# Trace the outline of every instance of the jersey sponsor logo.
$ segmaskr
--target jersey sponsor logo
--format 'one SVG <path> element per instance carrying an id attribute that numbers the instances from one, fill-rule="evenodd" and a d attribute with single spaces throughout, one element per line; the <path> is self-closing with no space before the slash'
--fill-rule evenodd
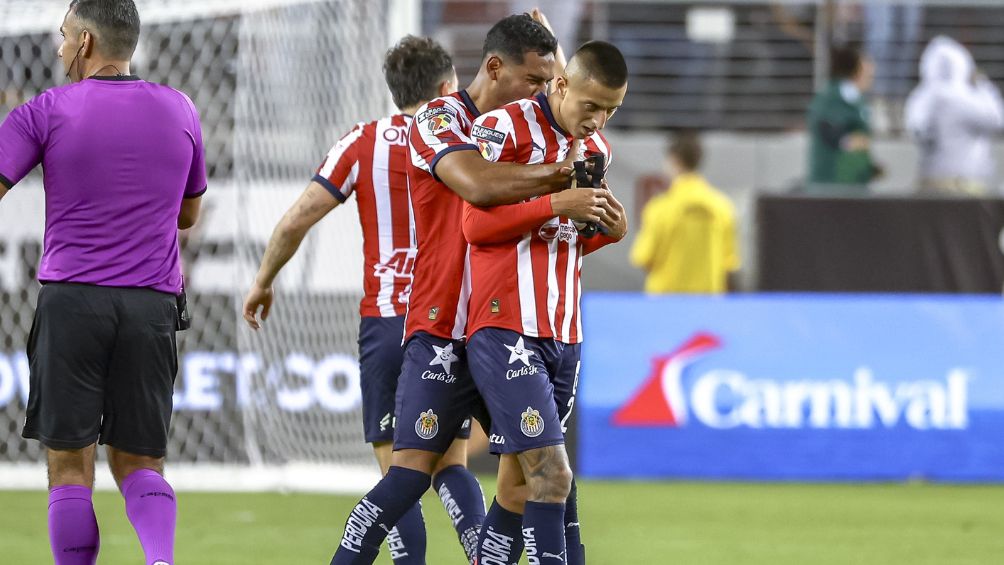
<path id="1" fill-rule="evenodd" d="M 452 374 L 440 372 L 434 372 L 426 370 L 421 377 L 422 380 L 432 380 L 445 383 L 446 384 L 452 384 L 456 381 L 456 377 Z"/>
<path id="2" fill-rule="evenodd" d="M 389 532 L 387 536 L 387 544 L 392 562 L 408 557 L 409 555 L 407 548 L 401 536 L 397 527 L 393 527 Z"/>
<path id="3" fill-rule="evenodd" d="M 449 109 L 443 106 L 438 106 L 436 107 L 428 108 L 417 116 L 417 122 L 422 123 L 438 115 L 450 113 Z"/>
<path id="4" fill-rule="evenodd" d="M 528 406 L 526 410 L 521 415 L 520 429 L 525 436 L 533 438 L 541 435 L 544 430 L 544 422 L 540 415 L 540 411 Z"/>
<path id="5" fill-rule="evenodd" d="M 493 160 L 494 154 L 494 150 L 489 142 L 482 139 L 476 139 L 477 146 L 480 153 L 484 159 L 489 160 Z"/>
<path id="6" fill-rule="evenodd" d="M 405 146 L 408 144 L 407 133 L 408 128 L 404 126 L 400 126 L 396 127 L 390 127 L 384 130 L 382 135 L 385 142 L 391 145 L 400 146 Z"/>
<path id="7" fill-rule="evenodd" d="M 394 277 L 409 278 L 412 276 L 417 255 L 417 249 L 413 248 L 406 248 L 402 249 L 394 249 L 387 261 L 374 265 L 374 274 L 378 277 L 393 273 Z"/>
<path id="8" fill-rule="evenodd" d="M 534 365 L 525 366 L 515 370 L 514 369 L 510 369 L 506 371 L 506 380 L 512 380 L 518 378 L 522 376 L 526 376 L 533 375 L 538 373 L 538 367 Z"/>
<path id="9" fill-rule="evenodd" d="M 565 222 L 561 222 L 557 219 L 553 219 L 539 228 L 538 232 L 538 236 L 545 241 L 552 241 L 556 239 L 562 242 L 575 242 L 578 237 L 578 232 L 573 224 Z"/>
<path id="10" fill-rule="evenodd" d="M 346 522 L 340 545 L 344 548 L 355 553 L 361 552 L 364 537 L 371 527 L 375 525 L 383 512 L 382 508 L 371 502 L 367 498 L 363 498 L 352 510 Z"/>
<path id="11" fill-rule="evenodd" d="M 479 125 L 474 125 L 472 129 L 472 136 L 501 146 L 505 140 L 505 136 L 503 133 L 496 130 Z"/>
<path id="12" fill-rule="evenodd" d="M 454 118 L 451 114 L 445 113 L 443 114 L 439 114 L 431 117 L 426 127 L 428 132 L 433 135 L 438 135 L 447 131 L 451 128 Z"/>
<path id="13" fill-rule="evenodd" d="M 501 435 L 492 433 L 489 438 L 491 444 L 504 445 L 506 442 L 505 437 Z"/>
<path id="14" fill-rule="evenodd" d="M 386 413 L 381 419 L 379 423 L 380 425 L 380 431 L 383 432 L 387 430 L 391 426 L 392 422 L 392 416 L 390 413 Z"/>
<path id="15" fill-rule="evenodd" d="M 652 373 L 635 394 L 613 416 L 613 425 L 681 427 L 692 423 L 716 429 L 752 428 L 757 429 L 861 429 L 907 427 L 919 430 L 959 430 L 968 428 L 968 386 L 971 376 L 963 369 L 952 369 L 943 381 L 927 380 L 912 382 L 888 383 L 877 380 L 869 367 L 858 367 L 851 379 L 833 380 L 781 380 L 753 378 L 739 371 L 725 368 L 714 369 L 698 375 L 690 375 L 689 367 L 722 346 L 718 336 L 701 333 L 694 336 L 670 355 L 653 360 Z"/>
<path id="16" fill-rule="evenodd" d="M 524 339 L 521 335 L 513 346 L 505 345 L 505 348 L 509 350 L 510 354 L 508 364 L 513 364 L 516 360 L 520 360 L 525 366 L 530 366 L 530 357 L 535 355 L 535 352 L 526 348 L 524 343 Z"/>
<path id="17" fill-rule="evenodd" d="M 434 438 L 438 433 L 439 429 L 438 414 L 437 416 L 431 408 L 427 411 L 421 413 L 415 425 L 415 429 L 416 433 L 420 438 L 428 440 Z"/>
<path id="18" fill-rule="evenodd" d="M 541 563 L 537 547 L 535 530 L 534 526 L 529 528 L 523 528 L 522 533 L 524 540 L 525 550 L 528 565 L 540 565 Z"/>
<path id="19" fill-rule="evenodd" d="M 508 557 L 513 548 L 514 538 L 496 531 L 493 526 L 488 525 L 479 554 L 479 565 L 511 565 Z"/>
<path id="20" fill-rule="evenodd" d="M 448 343 L 445 347 L 441 347 L 434 345 L 432 345 L 435 355 L 431 362 L 430 361 L 429 366 L 441 365 L 447 373 L 451 373 L 451 369 L 452 363 L 459 362 L 459 358 L 454 352 L 454 343 Z"/>
<path id="21" fill-rule="evenodd" d="M 464 518 L 464 514 L 460 506 L 453 496 L 446 483 L 445 482 L 438 488 L 438 494 L 445 509 L 455 528 Z"/>

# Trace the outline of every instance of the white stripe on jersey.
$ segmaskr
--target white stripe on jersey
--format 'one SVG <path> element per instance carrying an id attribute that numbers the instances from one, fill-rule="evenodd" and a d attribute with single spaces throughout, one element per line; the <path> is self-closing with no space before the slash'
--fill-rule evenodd
<path id="1" fill-rule="evenodd" d="M 571 320 L 576 309 L 575 300 L 575 273 L 579 263 L 578 258 L 578 245 L 570 246 L 569 247 L 567 267 L 565 274 L 564 289 L 564 318 L 562 322 L 561 334 L 558 340 L 568 342 L 570 338 Z"/>
<path id="2" fill-rule="evenodd" d="M 468 244 L 465 249 L 463 281 L 462 283 L 454 326 L 452 330 L 452 339 L 460 339 L 465 336 L 468 317 L 468 310 L 472 286 L 470 256 L 470 245 Z"/>
<path id="3" fill-rule="evenodd" d="M 392 260 L 394 253 L 393 215 L 389 164 L 390 148 L 378 145 L 373 155 L 372 174 L 375 203 L 377 214 L 377 229 L 380 264 L 386 264 Z M 381 283 L 376 303 L 383 317 L 390 317 L 396 315 L 393 297 L 395 278 L 395 270 L 386 269 L 379 276 Z M 376 123 L 376 140 L 386 139 L 385 132 L 393 126 L 390 118 L 383 118 Z"/>
<path id="4" fill-rule="evenodd" d="M 520 305 L 523 329 L 523 334 L 530 337 L 536 337 L 538 333 L 536 303 L 534 292 L 533 270 L 530 249 L 532 234 L 526 234 L 517 245 L 517 270 Z"/>
<path id="5" fill-rule="evenodd" d="M 580 343 L 583 338 L 581 302 L 582 291 L 581 280 L 581 276 L 577 283 L 577 291 L 576 310 L 577 314 L 576 319 L 576 335 Z M 579 272 L 581 272 L 582 264 L 582 254 L 578 258 L 576 266 Z"/>
<path id="6" fill-rule="evenodd" d="M 543 163 L 546 157 L 547 142 L 541 126 L 536 120 L 537 117 L 532 104 L 522 106 L 524 118 L 531 135 L 533 147 L 528 164 L 536 164 Z M 513 134 L 515 138 L 515 128 L 513 128 Z"/>
<path id="7" fill-rule="evenodd" d="M 560 291 L 557 278 L 557 257 L 561 246 L 568 247 L 567 243 L 562 242 L 559 236 L 548 242 L 548 286 L 547 301 L 548 319 L 552 337 L 557 335 L 555 331 L 556 327 L 556 310 Z"/>
<path id="8" fill-rule="evenodd" d="M 362 136 L 365 124 L 360 123 L 348 134 L 336 143 L 329 151 L 327 155 L 323 166 L 317 174 L 322 177 L 329 178 L 346 150 L 350 147 Z M 337 187 L 340 192 L 346 197 L 350 195 L 358 177 L 358 160 L 353 166 L 350 173 L 342 185 Z"/>

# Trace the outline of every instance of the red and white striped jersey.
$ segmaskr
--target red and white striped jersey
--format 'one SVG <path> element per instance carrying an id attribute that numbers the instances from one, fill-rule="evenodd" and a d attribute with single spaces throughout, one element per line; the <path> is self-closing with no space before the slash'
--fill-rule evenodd
<path id="1" fill-rule="evenodd" d="M 418 249 L 412 293 L 405 325 L 405 340 L 419 330 L 441 338 L 460 339 L 465 335 L 470 284 L 468 245 L 462 231 L 463 200 L 437 178 L 436 167 L 440 158 L 453 151 L 478 149 L 469 133 L 479 113 L 466 91 L 461 91 L 433 100 L 418 110 L 409 133 L 411 164 L 408 170 L 412 202 L 414 207 Z"/>
<path id="2" fill-rule="evenodd" d="M 363 238 L 364 264 L 364 296 L 359 306 L 362 317 L 390 317 L 404 315 L 409 301 L 416 250 L 414 215 L 409 197 L 407 170 L 409 160 L 406 134 L 413 118 L 404 114 L 398 114 L 372 122 L 358 124 L 332 147 L 313 179 L 324 187 L 342 203 L 355 192 Z"/>
<path id="3" fill-rule="evenodd" d="M 519 206 L 536 209 L 537 219 L 529 230 L 504 240 L 472 244 L 470 254 L 472 289 L 468 335 L 486 326 L 508 329 L 530 337 L 552 338 L 565 343 L 579 343 L 583 339 L 579 305 L 581 293 L 580 272 L 584 255 L 612 241 L 599 234 L 590 240 L 582 239 L 572 221 L 564 217 L 553 217 L 548 198 L 546 203 L 536 199 L 527 204 L 476 210 L 511 216 Z M 572 137 L 556 123 L 545 95 L 515 102 L 483 115 L 476 120 L 472 133 L 482 155 L 487 160 L 530 164 L 553 163 L 564 159 L 573 141 Z M 598 131 L 581 143 L 579 159 L 602 153 L 610 163 L 610 148 L 605 138 Z M 465 230 L 478 230 L 477 226 L 464 225 Z M 473 221 L 471 214 L 465 214 L 465 222 Z"/>

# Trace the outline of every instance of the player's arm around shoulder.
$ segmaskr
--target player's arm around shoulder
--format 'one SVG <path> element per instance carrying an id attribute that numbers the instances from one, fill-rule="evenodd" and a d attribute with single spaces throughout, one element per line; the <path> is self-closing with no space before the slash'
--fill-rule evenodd
<path id="1" fill-rule="evenodd" d="M 455 151 L 442 156 L 436 170 L 437 175 L 452 190 L 469 203 L 483 207 L 517 203 L 533 197 L 552 193 L 569 187 L 575 152 L 570 152 L 564 161 L 550 164 L 529 165 L 513 162 L 517 150 L 512 132 L 511 120 L 503 108 L 483 115 L 476 120 L 472 130 L 472 144 L 466 148 L 478 151 Z"/>

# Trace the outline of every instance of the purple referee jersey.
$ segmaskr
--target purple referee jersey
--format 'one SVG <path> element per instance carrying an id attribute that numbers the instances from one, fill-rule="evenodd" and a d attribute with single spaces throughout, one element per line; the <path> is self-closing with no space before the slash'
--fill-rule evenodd
<path id="1" fill-rule="evenodd" d="M 74 84 L 48 90 L 13 110 L 0 127 L 0 181 L 11 188 L 39 164 L 43 165 L 46 212 L 44 250 L 38 274 L 41 282 L 72 282 L 115 287 L 140 287 L 176 294 L 182 287 L 179 256 L 177 220 L 183 198 L 199 197 L 206 189 L 204 149 L 197 110 L 185 95 L 169 87 L 145 82 L 134 76 L 93 77 Z"/>

